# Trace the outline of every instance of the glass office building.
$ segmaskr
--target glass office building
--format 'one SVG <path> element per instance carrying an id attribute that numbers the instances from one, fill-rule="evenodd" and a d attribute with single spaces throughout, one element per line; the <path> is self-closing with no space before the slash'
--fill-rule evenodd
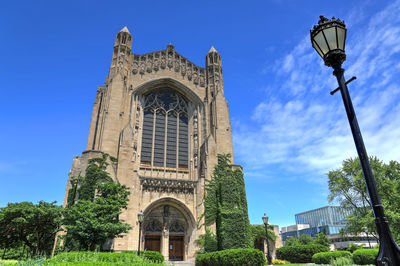
<path id="1" fill-rule="evenodd" d="M 289 237 L 293 236 L 298 237 L 302 234 L 306 234 L 315 237 L 315 235 L 321 232 L 327 235 L 335 234 L 339 234 L 341 230 L 345 229 L 345 218 L 351 213 L 338 206 L 327 206 L 324 207 L 308 211 L 301 213 L 295 215 L 296 225 L 308 225 L 310 227 L 298 230 L 282 232 L 282 240 L 285 241 Z"/>
<path id="2" fill-rule="evenodd" d="M 328 206 L 308 211 L 301 213 L 295 215 L 296 224 L 308 224 L 312 227 L 317 227 L 325 225 L 343 225 L 346 218 L 350 213 L 342 208 L 338 206 Z"/>

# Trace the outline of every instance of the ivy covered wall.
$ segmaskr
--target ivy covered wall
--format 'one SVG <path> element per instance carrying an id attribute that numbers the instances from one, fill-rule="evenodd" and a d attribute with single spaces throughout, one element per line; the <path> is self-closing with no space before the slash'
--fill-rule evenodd
<path id="1" fill-rule="evenodd" d="M 240 169 L 232 170 L 230 163 L 230 154 L 218 154 L 218 163 L 215 167 L 211 178 L 206 185 L 205 206 L 205 225 L 208 226 L 215 224 L 216 230 L 215 234 L 218 250 L 238 248 L 249 248 L 253 246 L 249 223 L 246 194 L 243 173 Z M 205 237 L 204 242 L 205 249 L 209 246 L 215 246 L 215 240 Z M 208 243 L 209 240 L 213 243 Z"/>

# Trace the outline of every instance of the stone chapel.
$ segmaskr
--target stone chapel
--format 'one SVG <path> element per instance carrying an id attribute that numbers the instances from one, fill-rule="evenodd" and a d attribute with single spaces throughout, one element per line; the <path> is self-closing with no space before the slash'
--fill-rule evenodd
<path id="1" fill-rule="evenodd" d="M 137 250 L 139 241 L 142 250 L 155 250 L 161 252 L 167 260 L 185 260 L 195 257 L 195 253 L 198 248 L 194 241 L 204 232 L 204 227 L 199 228 L 204 209 L 203 202 L 205 179 L 210 179 L 217 160 L 217 154 L 229 153 L 233 164 L 232 136 L 227 102 L 225 98 L 220 55 L 213 46 L 205 57 L 205 67 L 198 66 L 177 52 L 171 43 L 165 49 L 144 54 L 135 54 L 132 50 L 132 36 L 125 26 L 116 36 L 109 72 L 104 85 L 98 87 L 92 114 L 86 150 L 79 156 L 74 157 L 69 179 L 73 176 L 84 175 L 89 159 L 106 153 L 118 159 L 117 163 L 110 162 L 107 170 L 115 182 L 126 185 L 131 191 L 128 207 L 119 217 L 131 225 L 132 229 L 121 237 L 113 240 L 111 248 L 116 251 Z M 138 214 L 142 211 L 144 215 L 140 241 L 139 232 Z M 66 205 L 68 191 L 71 186 L 68 180 L 64 205 Z"/>

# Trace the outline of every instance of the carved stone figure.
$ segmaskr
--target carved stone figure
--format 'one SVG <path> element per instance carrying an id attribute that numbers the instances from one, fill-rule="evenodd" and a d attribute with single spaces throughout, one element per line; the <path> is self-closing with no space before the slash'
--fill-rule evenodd
<path id="1" fill-rule="evenodd" d="M 189 81 L 192 80 L 192 70 L 190 65 L 188 65 L 187 70 L 187 77 Z"/>
<path id="2" fill-rule="evenodd" d="M 138 63 L 139 62 L 135 61 L 134 60 L 132 68 L 132 72 L 133 74 L 137 74 L 138 72 Z"/>
<path id="3" fill-rule="evenodd" d="M 184 60 L 182 60 L 181 65 L 181 72 L 182 76 L 185 76 L 186 72 L 186 64 Z"/>
<path id="4" fill-rule="evenodd" d="M 173 55 L 174 54 L 170 53 L 168 55 L 168 67 L 171 68 L 173 67 Z"/>
<path id="5" fill-rule="evenodd" d="M 152 71 L 152 63 L 150 58 L 148 58 L 147 62 L 147 66 L 146 71 L 149 73 L 153 72 Z"/>
<path id="6" fill-rule="evenodd" d="M 203 87 L 205 86 L 205 79 L 204 74 L 201 74 L 200 77 L 200 86 Z"/>
<path id="7" fill-rule="evenodd" d="M 139 73 L 143 75 L 145 72 L 146 65 L 145 62 L 142 61 L 140 65 L 140 68 Z"/>
<path id="8" fill-rule="evenodd" d="M 179 58 L 178 56 L 175 60 L 175 72 L 179 72 L 180 68 L 180 65 Z"/>
<path id="9" fill-rule="evenodd" d="M 197 72 L 194 72 L 193 75 L 193 80 L 194 84 L 197 84 L 195 85 L 199 84 L 199 77 Z"/>
<path id="10" fill-rule="evenodd" d="M 161 59 L 161 68 L 164 69 L 166 68 L 166 58 L 165 54 L 162 54 Z"/>
<path id="11" fill-rule="evenodd" d="M 153 66 L 155 71 L 158 71 L 159 70 L 159 66 L 160 62 L 158 57 L 155 57 L 154 59 Z"/>

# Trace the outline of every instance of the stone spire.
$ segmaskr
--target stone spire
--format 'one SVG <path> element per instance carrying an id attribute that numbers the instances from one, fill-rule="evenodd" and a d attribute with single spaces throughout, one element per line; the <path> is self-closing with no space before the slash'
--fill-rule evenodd
<path id="1" fill-rule="evenodd" d="M 208 53 L 208 54 L 211 53 L 218 53 L 218 51 L 213 47 L 215 46 L 212 46 Z"/>
<path id="2" fill-rule="evenodd" d="M 127 27 L 126 26 L 119 32 L 126 32 L 130 34 L 130 33 Z"/>

